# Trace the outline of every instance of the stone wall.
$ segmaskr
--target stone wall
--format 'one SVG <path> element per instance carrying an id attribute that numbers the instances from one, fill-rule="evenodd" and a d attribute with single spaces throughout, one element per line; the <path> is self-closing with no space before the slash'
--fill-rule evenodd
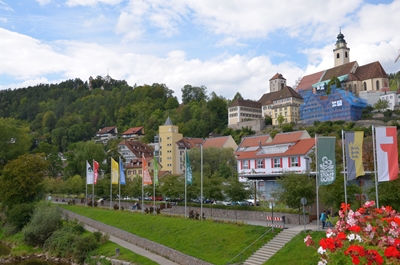
<path id="1" fill-rule="evenodd" d="M 210 208 L 207 204 L 203 206 L 203 212 L 206 218 L 219 218 L 235 220 L 242 220 L 267 221 L 267 216 L 272 216 L 272 212 L 252 211 L 243 210 L 225 209 L 218 209 Z M 304 225 L 302 214 L 299 219 L 299 214 L 293 214 L 277 212 L 274 212 L 274 217 L 280 217 L 285 216 L 285 223 L 295 225 Z M 161 212 L 166 213 L 184 215 L 185 213 L 185 206 L 172 206 L 171 208 L 165 209 Z M 187 207 L 187 215 L 190 210 L 200 211 L 200 207 Z M 306 224 L 310 222 L 308 214 L 306 217 Z"/>
<path id="2" fill-rule="evenodd" d="M 121 239 L 125 241 L 136 245 L 144 249 L 148 250 L 166 258 L 175 262 L 179 264 L 186 265 L 211 265 L 211 263 L 206 262 L 193 257 L 187 255 L 175 250 L 157 243 L 140 237 L 122 230 L 105 224 L 83 216 L 74 213 L 61 208 L 66 218 L 73 219 L 77 219 L 78 221 L 103 232 Z"/>

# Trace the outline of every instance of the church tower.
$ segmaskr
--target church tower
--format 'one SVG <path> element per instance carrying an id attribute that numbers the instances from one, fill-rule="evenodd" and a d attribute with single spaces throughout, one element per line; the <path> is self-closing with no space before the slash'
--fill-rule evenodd
<path id="1" fill-rule="evenodd" d="M 341 32 L 341 29 L 340 32 L 337 37 L 336 46 L 334 50 L 333 49 L 334 57 L 334 67 L 346 64 L 350 62 L 350 50 L 347 46 L 347 44 L 345 40 L 344 41 L 344 36 Z"/>
<path id="2" fill-rule="evenodd" d="M 270 93 L 273 92 L 279 91 L 286 87 L 286 80 L 281 73 L 277 73 L 269 80 L 270 84 Z"/>

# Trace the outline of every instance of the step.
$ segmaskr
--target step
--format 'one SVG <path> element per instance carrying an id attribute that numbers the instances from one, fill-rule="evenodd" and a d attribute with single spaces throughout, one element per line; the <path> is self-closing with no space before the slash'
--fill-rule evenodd
<path id="1" fill-rule="evenodd" d="M 292 239 L 298 234 L 301 232 L 299 231 L 287 229 L 283 229 L 280 233 L 276 234 L 274 238 L 267 243 L 258 250 L 249 258 L 242 264 L 246 265 L 262 265 Z"/>

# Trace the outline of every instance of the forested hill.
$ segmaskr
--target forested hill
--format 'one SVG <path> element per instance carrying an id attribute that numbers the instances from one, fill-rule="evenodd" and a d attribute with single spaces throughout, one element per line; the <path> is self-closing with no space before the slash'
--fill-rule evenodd
<path id="1" fill-rule="evenodd" d="M 231 131 L 227 129 L 227 107 L 229 100 L 217 95 L 213 92 L 208 96 L 206 87 L 194 87 L 187 85 L 182 88 L 182 104 L 180 104 L 173 91 L 163 84 L 146 85 L 131 87 L 125 81 L 121 81 L 97 77 L 91 81 L 92 90 L 88 89 L 88 84 L 79 79 L 69 80 L 56 84 L 40 84 L 36 86 L 12 90 L 6 90 L 0 91 L 0 117 L 26 121 L 37 140 L 46 141 L 58 147 L 59 151 L 66 151 L 69 144 L 74 142 L 90 140 L 98 130 L 106 126 L 117 126 L 119 132 L 121 133 L 131 127 L 144 126 L 146 136 L 144 141 L 152 142 L 159 126 L 165 123 L 166 118 L 170 116 L 173 123 L 178 126 L 180 133 L 187 137 L 207 137 L 211 132 L 230 135 Z"/>

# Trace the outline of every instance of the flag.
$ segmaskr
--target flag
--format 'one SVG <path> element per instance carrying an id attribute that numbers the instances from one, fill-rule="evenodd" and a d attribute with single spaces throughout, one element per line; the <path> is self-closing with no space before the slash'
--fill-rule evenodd
<path id="1" fill-rule="evenodd" d="M 399 170 L 398 152 L 397 139 L 397 129 L 394 125 L 390 127 L 378 127 L 375 129 L 376 133 L 375 135 L 376 139 L 376 152 L 377 156 L 378 178 L 378 182 L 386 181 L 390 181 L 394 180 L 398 178 Z"/>
<path id="2" fill-rule="evenodd" d="M 317 137 L 317 167 L 319 175 L 319 185 L 327 185 L 331 184 L 335 181 L 336 175 L 335 147 L 336 137 Z"/>
<path id="3" fill-rule="evenodd" d="M 126 180 L 124 170 L 123 168 L 123 164 L 121 158 L 119 158 L 119 168 L 120 180 L 120 184 L 122 185 L 126 185 Z"/>
<path id="4" fill-rule="evenodd" d="M 147 168 L 147 163 L 145 158 L 143 154 L 142 159 L 142 179 L 143 185 L 151 185 L 152 183 L 151 177 L 149 173 L 148 166 Z"/>
<path id="5" fill-rule="evenodd" d="M 119 178 L 119 167 L 117 162 L 112 158 L 111 159 L 111 184 L 118 184 Z"/>
<path id="6" fill-rule="evenodd" d="M 186 168 L 185 173 L 186 179 L 186 183 L 192 185 L 192 169 L 191 169 L 189 156 L 187 150 L 186 152 Z"/>
<path id="7" fill-rule="evenodd" d="M 94 174 L 94 184 L 97 184 L 98 176 L 99 163 L 98 162 L 94 160 L 93 162 Z"/>
<path id="8" fill-rule="evenodd" d="M 154 157 L 154 163 L 153 161 L 154 165 L 154 181 L 155 185 L 158 185 L 158 163 L 156 157 Z"/>
<path id="9" fill-rule="evenodd" d="M 346 156 L 347 176 L 347 180 L 351 180 L 355 179 L 359 176 L 365 175 L 362 156 L 363 154 L 362 149 L 364 133 L 363 131 L 357 131 L 355 132 L 345 132 L 345 144 Z"/>
<path id="10" fill-rule="evenodd" d="M 87 160 L 86 162 L 86 184 L 91 184 L 95 183 L 93 181 L 94 175 L 93 170 L 89 163 L 88 162 Z"/>

